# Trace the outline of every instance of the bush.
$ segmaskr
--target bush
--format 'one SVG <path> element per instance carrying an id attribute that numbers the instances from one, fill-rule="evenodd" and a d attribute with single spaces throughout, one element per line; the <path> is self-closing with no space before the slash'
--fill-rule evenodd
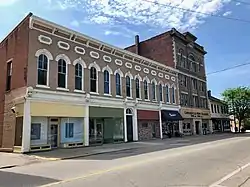
<path id="1" fill-rule="evenodd" d="M 245 127 L 244 129 L 243 127 L 241 130 L 242 133 L 245 133 L 246 131 Z"/>

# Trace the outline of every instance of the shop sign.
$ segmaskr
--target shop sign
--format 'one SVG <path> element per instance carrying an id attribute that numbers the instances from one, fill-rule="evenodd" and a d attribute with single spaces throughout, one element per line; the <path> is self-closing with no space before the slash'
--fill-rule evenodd
<path id="1" fill-rule="evenodd" d="M 196 112 L 184 111 L 184 114 L 189 115 L 192 117 L 209 117 L 209 113 L 207 112 Z"/>

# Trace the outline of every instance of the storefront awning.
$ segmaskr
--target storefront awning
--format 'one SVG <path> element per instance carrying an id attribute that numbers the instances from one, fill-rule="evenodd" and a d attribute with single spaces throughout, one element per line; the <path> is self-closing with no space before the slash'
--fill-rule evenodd
<path id="1" fill-rule="evenodd" d="M 162 120 L 163 121 L 176 121 L 183 120 L 183 119 L 179 112 L 178 111 L 168 110 L 161 110 Z"/>

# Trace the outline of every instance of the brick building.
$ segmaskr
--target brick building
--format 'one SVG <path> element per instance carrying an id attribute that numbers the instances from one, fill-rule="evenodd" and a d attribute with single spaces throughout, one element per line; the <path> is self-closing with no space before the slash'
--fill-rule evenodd
<path id="1" fill-rule="evenodd" d="M 184 119 L 183 122 L 183 132 L 186 134 L 201 134 L 205 128 L 212 132 L 211 115 L 208 107 L 207 86 L 205 68 L 204 56 L 206 52 L 203 47 L 196 42 L 197 38 L 189 32 L 181 33 L 175 29 L 171 29 L 170 31 L 160 34 L 144 41 L 139 41 L 139 36 L 135 36 L 135 44 L 124 49 L 129 51 L 159 62 L 165 65 L 178 69 L 178 80 L 179 94 L 181 109 L 181 114 Z"/>
<path id="2" fill-rule="evenodd" d="M 164 123 L 170 120 L 172 125 L 168 130 L 173 133 L 182 129 L 181 122 L 182 118 L 179 112 L 178 73 L 176 69 L 155 61 L 105 43 L 38 17 L 30 13 L 0 44 L 0 70 L 0 150 L 26 152 L 42 150 L 48 150 L 59 147 L 71 147 L 86 146 L 120 141 L 124 142 L 155 138 L 163 138 Z"/>

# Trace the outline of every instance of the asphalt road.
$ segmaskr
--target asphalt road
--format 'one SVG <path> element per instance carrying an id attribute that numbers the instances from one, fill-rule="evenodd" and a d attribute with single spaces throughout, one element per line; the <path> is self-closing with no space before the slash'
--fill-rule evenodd
<path id="1" fill-rule="evenodd" d="M 162 143 L 156 141 L 146 142 L 150 145 L 142 149 L 133 149 L 114 153 L 110 153 L 70 160 L 54 161 L 1 170 L 0 175 L 0 187 L 18 187 L 22 186 L 29 187 L 37 186 L 50 187 L 57 187 L 61 186 L 66 187 L 75 187 L 79 186 L 90 187 L 112 187 L 114 186 L 125 187 L 195 187 L 210 186 L 214 184 L 225 176 L 231 173 L 240 167 L 250 162 L 250 136 L 232 137 L 226 137 L 219 141 L 217 136 L 207 138 L 194 139 L 195 144 L 190 141 L 177 139 L 174 141 Z M 231 183 L 227 181 L 225 184 Z M 204 141 L 205 139 L 210 141 Z"/>

